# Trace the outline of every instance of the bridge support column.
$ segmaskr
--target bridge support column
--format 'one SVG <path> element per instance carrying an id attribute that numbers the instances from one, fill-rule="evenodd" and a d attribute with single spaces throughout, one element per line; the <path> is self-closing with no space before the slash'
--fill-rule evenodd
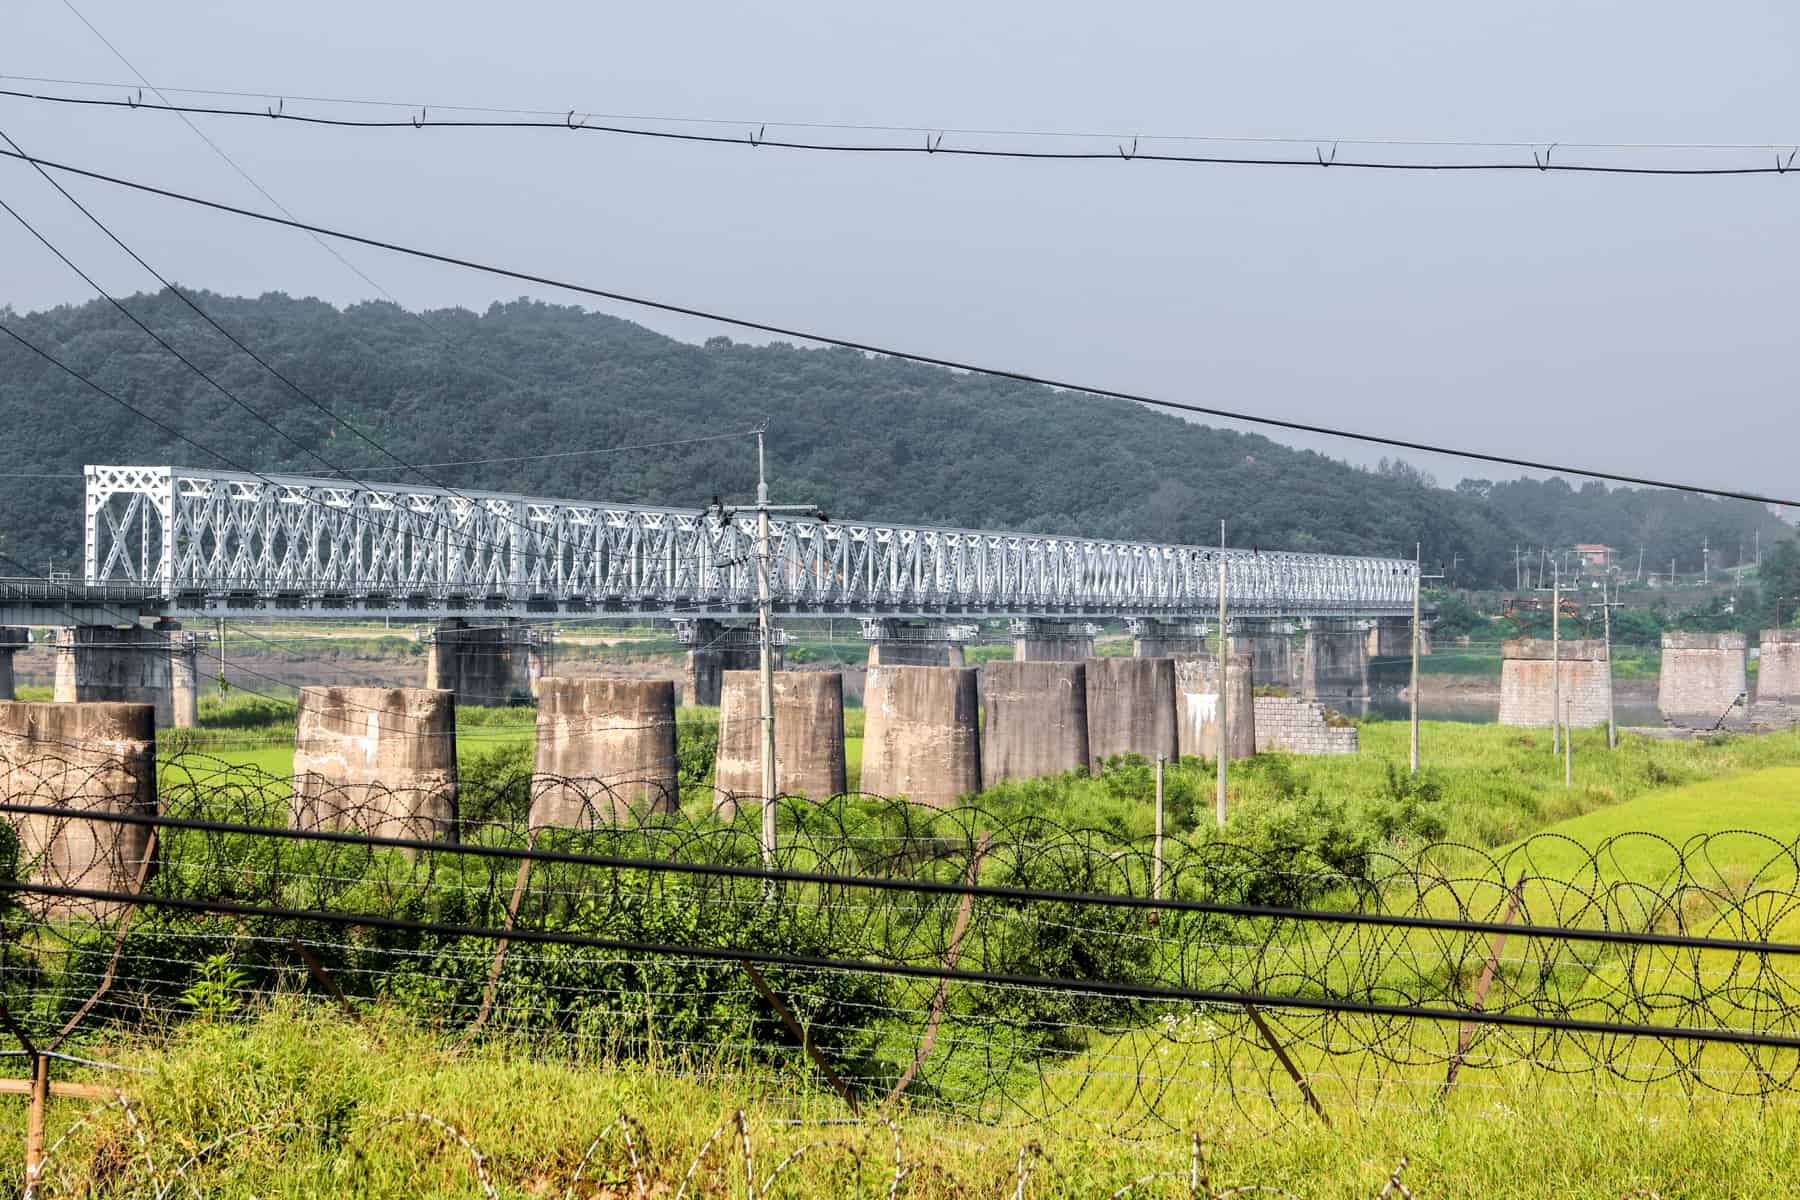
<path id="1" fill-rule="evenodd" d="M 1370 691 L 1375 694 L 1396 695 L 1410 685 L 1412 645 L 1412 625 L 1410 616 L 1377 618 L 1367 632 L 1365 652 L 1369 661 L 1368 672 Z M 1428 644 L 1421 629 L 1420 655 L 1429 653 Z"/>
<path id="2" fill-rule="evenodd" d="M 504 706 L 530 696 L 530 636 L 517 620 L 474 625 L 464 618 L 454 617 L 441 620 L 430 635 L 426 680 L 426 689 L 450 691 L 458 705 Z"/>
<path id="3" fill-rule="evenodd" d="M 303 687 L 298 702 L 290 827 L 300 829 L 350 830 L 375 836 L 455 841 L 457 837 L 457 765 L 454 694 L 445 690 L 369 687 Z"/>
<path id="4" fill-rule="evenodd" d="M 842 673 L 795 671 L 777 673 L 774 680 L 774 708 L 776 739 L 776 785 L 779 795 L 803 796 L 819 802 L 846 791 L 846 771 Z M 723 820 L 732 820 L 741 804 L 755 806 L 762 800 L 761 761 L 762 757 L 760 675 L 758 671 L 726 671 L 723 681 L 716 766 L 714 812 Z"/>
<path id="5" fill-rule="evenodd" d="M 685 704 L 716 707 L 721 704 L 723 675 L 727 671 L 760 669 L 760 632 L 755 626 L 730 625 L 710 618 L 678 618 L 674 622 L 677 643 L 687 647 L 682 684 Z M 775 629 L 774 669 L 781 670 L 784 631 Z"/>
<path id="6" fill-rule="evenodd" d="M 1174 659 L 1178 707 L 1178 746 L 1180 755 L 1216 759 L 1220 693 L 1218 655 L 1202 655 Z M 1256 752 L 1255 690 L 1252 654 L 1232 652 L 1226 682 L 1227 761 L 1254 756 Z"/>
<path id="7" fill-rule="evenodd" d="M 674 684 L 670 681 L 611 678 L 553 678 L 542 681 L 536 726 L 536 752 L 530 813 L 531 825 L 583 827 L 592 823 L 629 824 L 637 812 L 668 813 L 680 807 Z"/>
<path id="8" fill-rule="evenodd" d="M 1097 774 L 1107 757 L 1134 752 L 1153 762 L 1159 756 L 1175 759 L 1179 752 L 1174 659 L 1166 658 L 1139 658 L 1112 657 L 1089 659 L 1085 665 L 1090 769 Z"/>
<path id="9" fill-rule="evenodd" d="M 1029 779 L 1089 769 L 1088 719 L 1085 663 L 1075 662 L 994 662 L 986 663 L 980 670 L 980 696 L 984 712 L 981 736 L 981 777 L 984 788 L 1005 779 Z"/>
<path id="10" fill-rule="evenodd" d="M 1800 629 L 1771 629 L 1760 633 L 1759 668 L 1755 701 L 1751 713 L 1753 725 L 1761 730 L 1800 726 Z"/>
<path id="11" fill-rule="evenodd" d="M 1131 618 L 1128 623 L 1133 636 L 1133 656 L 1141 658 L 1180 657 L 1206 654 L 1212 649 L 1209 626 L 1203 622 L 1171 622 L 1148 618 Z"/>
<path id="12" fill-rule="evenodd" d="M 972 626 L 937 621 L 909 622 L 888 618 L 862 620 L 862 634 L 869 644 L 868 666 L 902 666 L 963 667 L 965 659 L 963 645 L 976 632 Z"/>
<path id="13" fill-rule="evenodd" d="M 85 811 L 154 814 L 157 801 L 155 766 L 155 709 L 147 703 L 75 702 L 57 704 L 0 701 L 0 794 L 15 802 Z M 149 844 L 150 828 L 67 816 L 18 815 L 4 818 L 19 838 L 23 876 L 41 885 L 121 892 L 136 891 Z M 107 915 L 120 911 L 121 903 L 67 898 L 29 899 L 25 901 L 38 916 Z"/>
<path id="14" fill-rule="evenodd" d="M 1367 633 L 1358 620 L 1342 618 L 1309 618 L 1303 623 L 1306 631 L 1301 683 L 1302 698 L 1352 712 L 1359 712 L 1366 707 L 1370 696 L 1368 666 L 1366 655 Z"/>
<path id="15" fill-rule="evenodd" d="M 1055 662 L 1082 661 L 1093 657 L 1095 628 L 1091 623 L 1027 618 L 1013 620 L 1010 624 L 1014 647 L 1013 660 L 1020 662 L 1050 661 Z"/>
<path id="16" fill-rule="evenodd" d="M 73 626 L 58 631 L 54 700 L 61 703 L 94 702 L 145 703 L 152 705 L 158 727 L 187 728 L 197 724 L 197 666 L 194 636 L 183 632 L 178 622 L 162 619 L 152 627 Z"/>
<path id="17" fill-rule="evenodd" d="M 1552 724 L 1555 697 L 1560 695 L 1570 727 L 1589 727 L 1605 725 L 1610 707 L 1612 679 L 1605 641 L 1598 639 L 1564 639 L 1557 648 L 1550 639 L 1522 638 L 1503 641 L 1501 692 L 1498 722 L 1503 725 L 1546 728 Z"/>
<path id="18" fill-rule="evenodd" d="M 1254 686 L 1293 688 L 1296 681 L 1292 653 L 1292 626 L 1284 620 L 1264 618 L 1233 618 L 1232 651 L 1249 654 L 1252 663 L 1251 676 Z"/>
<path id="19" fill-rule="evenodd" d="M 1680 727 L 1710 729 L 1723 722 L 1729 728 L 1742 729 L 1749 725 L 1746 638 L 1741 633 L 1704 633 L 1672 632 L 1662 634 L 1658 710 L 1666 723 Z"/>
<path id="20" fill-rule="evenodd" d="M 905 796 L 918 803 L 940 808 L 953 806 L 961 796 L 980 790 L 981 778 L 977 672 L 973 669 L 882 665 L 869 669 L 865 693 L 866 728 L 861 791 L 884 796 Z"/>
<path id="21" fill-rule="evenodd" d="M 29 630 L 19 627 L 0 627 L 0 701 L 15 699 L 16 693 L 16 676 L 14 658 L 17 651 L 29 643 Z"/>

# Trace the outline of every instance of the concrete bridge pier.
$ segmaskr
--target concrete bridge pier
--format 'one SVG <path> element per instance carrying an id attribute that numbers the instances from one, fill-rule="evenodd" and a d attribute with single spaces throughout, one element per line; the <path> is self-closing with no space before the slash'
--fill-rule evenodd
<path id="1" fill-rule="evenodd" d="M 865 691 L 866 723 L 861 791 L 875 795 L 904 796 L 918 803 L 940 808 L 953 806 L 961 796 L 981 789 L 981 773 L 977 671 L 973 669 L 882 665 L 869 669 Z"/>
<path id="2" fill-rule="evenodd" d="M 1088 719 L 1085 663 L 1075 662 L 995 662 L 985 664 L 980 670 L 980 696 L 984 714 L 981 736 L 981 777 L 984 788 L 1005 779 L 1028 779 L 1089 769 Z"/>
<path id="3" fill-rule="evenodd" d="M 1147 618 L 1131 618 L 1128 623 L 1133 636 L 1133 656 L 1141 658 L 1173 657 L 1177 658 L 1208 654 L 1212 649 L 1209 626 L 1203 622 L 1173 622 Z"/>
<path id="4" fill-rule="evenodd" d="M 788 671 L 774 676 L 774 707 L 776 742 L 775 782 L 778 795 L 824 800 L 842 794 L 847 789 L 842 674 L 834 672 Z M 731 671 L 724 674 L 720 711 L 719 738 L 716 766 L 714 812 L 724 820 L 732 820 L 741 803 L 758 804 L 762 799 L 761 757 L 762 753 L 760 671 Z"/>
<path id="5" fill-rule="evenodd" d="M 1380 695 L 1396 695 L 1410 685 L 1412 646 L 1412 624 L 1410 616 L 1377 617 L 1366 633 L 1366 656 L 1368 660 L 1368 679 L 1371 692 Z M 1420 655 L 1429 654 L 1429 645 L 1421 630 Z"/>
<path id="6" fill-rule="evenodd" d="M 454 694 L 446 690 L 402 688 L 311 686 L 299 690 L 290 826 L 297 829 L 350 830 L 374 836 L 453 841 L 457 840 L 457 768 Z"/>
<path id="7" fill-rule="evenodd" d="M 163 618 L 150 627 L 72 626 L 57 631 L 54 700 L 60 703 L 94 702 L 145 703 L 152 705 L 158 727 L 189 728 L 197 724 L 197 662 L 194 635 L 183 632 L 178 622 Z"/>
<path id="8" fill-rule="evenodd" d="M 157 810 L 154 707 L 146 703 L 96 702 L 43 703 L 0 701 L 0 794 L 20 803 L 67 808 L 69 815 L 10 815 L 4 818 L 19 838 L 23 876 L 42 885 L 122 892 L 134 892 L 146 872 L 150 828 L 81 818 L 82 811 L 148 814 Z M 123 903 L 69 898 L 25 898 L 34 915 L 50 917 L 72 915 L 108 917 L 122 910 Z"/>
<path id="9" fill-rule="evenodd" d="M 760 630 L 754 625 L 730 625 L 711 618 L 677 618 L 674 622 L 677 643 L 687 647 L 681 690 L 688 705 L 719 706 L 722 699 L 723 675 L 727 671 L 760 669 Z M 773 650 L 775 656 L 774 669 L 781 670 L 784 631 L 776 629 Z"/>
<path id="10" fill-rule="evenodd" d="M 910 622 L 889 618 L 872 618 L 861 621 L 862 635 L 869 644 L 868 666 L 921 666 L 962 668 L 965 663 L 964 644 L 975 637 L 979 630 L 972 625 L 938 621 Z"/>
<path id="11" fill-rule="evenodd" d="M 1097 774 L 1106 758 L 1133 752 L 1153 761 L 1160 756 L 1174 759 L 1179 753 L 1174 659 L 1166 658 L 1117 658 L 1092 658 L 1085 663 L 1090 769 Z"/>
<path id="12" fill-rule="evenodd" d="M 1367 706 L 1370 696 L 1368 665 L 1366 655 L 1367 634 L 1360 621 L 1344 618 L 1309 618 L 1304 621 L 1305 643 L 1301 679 L 1301 691 L 1303 699 L 1323 703 L 1338 709 L 1359 712 Z"/>
<path id="13" fill-rule="evenodd" d="M 510 619 L 495 623 L 471 624 L 466 618 L 454 617 L 441 620 L 431 634 L 427 662 L 426 689 L 450 691 L 458 705 L 505 706 L 531 696 L 531 636 L 518 620 Z"/>
<path id="14" fill-rule="evenodd" d="M 1082 661 L 1093 657 L 1095 628 L 1091 623 L 1031 618 L 1011 620 L 1010 625 L 1014 648 L 1013 659 L 1019 662 L 1051 661 L 1055 662 Z"/>
<path id="15" fill-rule="evenodd" d="M 1178 747 L 1180 755 L 1216 759 L 1220 692 L 1217 654 L 1175 658 L 1175 677 L 1178 706 Z M 1229 658 L 1226 685 L 1226 761 L 1253 756 L 1258 751 L 1252 654 L 1233 652 Z"/>
<path id="16" fill-rule="evenodd" d="M 1523 727 L 1550 727 L 1556 710 L 1552 699 L 1560 696 L 1568 726 L 1578 728 L 1605 725 L 1611 705 L 1612 679 L 1606 644 L 1602 639 L 1564 639 L 1557 646 L 1551 639 L 1521 638 L 1503 641 L 1501 693 L 1498 723 Z"/>
<path id="17" fill-rule="evenodd" d="M 29 643 L 29 631 L 25 627 L 0 627 L 0 701 L 11 700 L 16 697 L 16 677 L 14 659 L 16 652 Z"/>
<path id="18" fill-rule="evenodd" d="M 1250 654 L 1252 662 L 1252 678 L 1254 686 L 1293 688 L 1296 682 L 1292 652 L 1292 626 L 1284 620 L 1265 618 L 1233 618 L 1231 640 L 1232 651 Z"/>
<path id="19" fill-rule="evenodd" d="M 1759 729 L 1779 729 L 1800 726 L 1800 629 L 1770 629 L 1760 633 L 1759 668 L 1755 699 L 1751 712 L 1752 725 Z"/>
<path id="20" fill-rule="evenodd" d="M 1685 728 L 1711 729 L 1723 722 L 1727 728 L 1742 729 L 1750 723 L 1747 690 L 1747 639 L 1740 633 L 1695 633 L 1674 631 L 1662 634 L 1658 702 L 1658 711 L 1667 724 Z"/>
<path id="21" fill-rule="evenodd" d="M 593 824 L 630 824 L 639 812 L 668 813 L 680 807 L 674 682 L 619 678 L 551 678 L 543 681 L 536 725 L 536 750 L 530 816 L 531 825 L 583 827 Z"/>

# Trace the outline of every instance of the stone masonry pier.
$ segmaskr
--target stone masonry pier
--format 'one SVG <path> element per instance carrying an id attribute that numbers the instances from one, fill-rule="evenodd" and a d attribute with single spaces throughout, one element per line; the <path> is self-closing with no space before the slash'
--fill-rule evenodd
<path id="1" fill-rule="evenodd" d="M 843 675 L 835 672 L 785 671 L 773 675 L 776 746 L 776 789 L 780 796 L 803 796 L 818 802 L 846 791 Z M 760 673 L 756 671 L 729 671 L 723 677 L 715 785 L 717 793 L 713 809 L 723 820 L 733 819 L 741 802 L 759 803 L 763 796 Z"/>
<path id="2" fill-rule="evenodd" d="M 350 830 L 375 836 L 454 841 L 457 837 L 457 771 L 455 705 L 448 690 L 368 687 L 304 687 L 299 691 L 290 826 L 299 829 Z"/>
<path id="3" fill-rule="evenodd" d="M 1333 723 L 1331 712 L 1324 705 L 1293 698 L 1257 697 L 1254 702 L 1256 717 L 1256 748 L 1258 752 L 1275 751 L 1313 755 L 1358 753 L 1359 748 L 1359 731 L 1355 725 Z"/>
<path id="4" fill-rule="evenodd" d="M 1770 629 L 1760 633 L 1759 668 L 1755 699 L 1751 714 L 1752 725 L 1759 729 L 1780 729 L 1800 726 L 1800 629 Z"/>
<path id="5" fill-rule="evenodd" d="M 1502 670 L 1499 724 L 1526 727 L 1548 727 L 1553 723 L 1554 699 L 1559 689 L 1569 727 L 1579 728 L 1604 725 L 1609 715 L 1612 690 L 1611 671 L 1605 642 L 1599 639 L 1564 639 L 1557 650 L 1550 639 L 1519 638 L 1504 641 L 1502 649 Z M 1553 653 L 1558 654 L 1561 661 L 1553 663 Z"/>
<path id="6" fill-rule="evenodd" d="M 5 701 L 0 702 L 0 793 L 11 802 L 68 809 L 68 815 L 10 815 L 5 818 L 19 838 L 23 876 L 38 884 L 115 892 L 136 892 L 149 873 L 150 828 L 82 819 L 81 812 L 155 813 L 157 805 L 154 707 L 145 703 L 97 702 L 49 703 Z M 27 903 L 38 916 L 78 915 L 104 917 L 121 909 L 122 903 L 72 898 L 41 898 Z"/>
<path id="7" fill-rule="evenodd" d="M 1730 728 L 1745 728 L 1749 724 L 1746 638 L 1740 633 L 1693 633 L 1676 631 L 1663 634 L 1657 709 L 1667 723 L 1684 728 L 1711 729 L 1723 723 Z"/>

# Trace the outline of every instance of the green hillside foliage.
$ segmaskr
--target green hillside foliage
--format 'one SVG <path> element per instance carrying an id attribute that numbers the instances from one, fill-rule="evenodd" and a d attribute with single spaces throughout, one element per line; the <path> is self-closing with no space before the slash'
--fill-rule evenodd
<path id="1" fill-rule="evenodd" d="M 130 308 L 287 436 L 272 432 L 99 302 L 7 318 L 23 334 L 116 395 L 228 460 L 228 464 L 126 412 L 10 340 L 0 346 L 0 403 L 12 435 L 0 440 L 0 473 L 60 472 L 99 462 L 154 462 L 393 478 L 394 462 L 443 463 L 639 445 L 743 430 L 768 417 L 770 459 L 778 500 L 808 500 L 850 517 L 1213 543 L 1222 517 L 1238 546 L 1409 556 L 1420 540 L 1428 561 L 1456 561 L 1459 586 L 1510 581 L 1515 543 L 1597 541 L 1646 550 L 1652 562 L 1691 553 L 1703 535 L 1733 549 L 1760 525 L 1765 550 L 1789 530 L 1755 505 L 1546 481 L 1441 488 L 1404 461 L 1365 470 L 1256 436 L 1201 426 L 1130 403 L 835 350 L 677 341 L 618 318 L 528 301 L 416 316 L 384 302 L 346 308 L 271 292 L 255 299 L 196 294 L 209 312 L 331 411 L 311 407 L 165 293 L 128 298 Z M 672 447 L 429 470 L 432 479 L 452 486 L 688 506 L 752 494 L 755 461 L 745 441 L 722 440 Z M 0 493 L 1 549 L 33 571 L 79 563 L 80 480 L 9 478 Z M 1199 381 L 1192 399 L 1254 409 L 1257 397 L 1210 395 Z"/>

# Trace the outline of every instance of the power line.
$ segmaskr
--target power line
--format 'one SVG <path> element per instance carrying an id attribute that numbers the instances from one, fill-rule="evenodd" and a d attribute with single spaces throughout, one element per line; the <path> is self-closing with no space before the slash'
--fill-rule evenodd
<path id="1" fill-rule="evenodd" d="M 687 126 L 888 134 L 908 137 L 908 145 L 851 146 L 817 143 L 788 143 L 748 133 L 704 139 L 729 144 L 814 149 L 863 149 L 951 154 L 970 151 L 934 141 L 942 137 L 1041 139 L 1105 141 L 1123 145 L 1153 143 L 1303 146 L 1313 148 L 1344 146 L 1516 151 L 1767 153 L 1788 156 L 1797 148 L 1793 142 L 1580 142 L 1563 139 L 1513 140 L 1326 135 L 1176 134 L 1126 130 L 1090 130 L 777 120 L 511 107 L 256 91 L 163 86 L 151 89 L 164 103 L 70 96 L 7 89 L 0 94 L 47 102 L 176 112 L 196 115 L 241 116 L 349 126 L 538 128 L 680 137 L 675 133 L 641 128 L 596 126 L 594 121 Z M 409 116 L 392 122 L 316 117 L 285 111 L 289 100 L 306 103 L 401 110 Z M 0 74 L 0 80 L 130 92 L 137 84 L 10 74 Z M 263 108 L 250 110 L 172 104 L 168 92 L 189 95 L 261 100 Z M 455 122 L 431 119 L 431 111 L 523 118 L 509 121 Z M 1119 158 L 1115 149 L 1089 154 L 1018 153 L 1018 157 Z M 1216 161 L 1168 155 L 1176 161 Z M 1532 164 L 1509 164 L 1524 169 L 1539 169 Z M 1319 165 L 1314 158 L 1296 165 Z M 1552 162 L 1547 170 L 1565 169 Z"/>
<path id="2" fill-rule="evenodd" d="M 185 113 L 179 113 L 184 123 L 218 157 L 269 203 L 291 219 L 296 215 L 277 199 L 220 146 L 203 132 Z M 150 82 L 111 40 L 106 37 L 70 0 L 62 0 L 65 6 L 137 79 L 142 86 L 148 88 L 167 104 L 167 97 Z M 386 288 L 349 260 L 334 246 L 314 235 L 313 240 L 345 267 L 395 305 L 407 311 Z M 414 312 L 413 317 L 435 336 L 449 345 L 449 339 L 421 315 Z"/>
<path id="3" fill-rule="evenodd" d="M 1138 392 L 1079 383 L 1029 372 L 991 366 L 774 324 L 715 311 L 586 285 L 298 221 L 51 160 L 0 149 L 0 155 L 101 182 L 271 224 L 290 227 L 417 258 L 651 310 L 953 370 L 1251 424 L 1517 468 L 1759 503 L 1800 507 L 1800 500 L 1508 456 L 1161 398 Z"/>

